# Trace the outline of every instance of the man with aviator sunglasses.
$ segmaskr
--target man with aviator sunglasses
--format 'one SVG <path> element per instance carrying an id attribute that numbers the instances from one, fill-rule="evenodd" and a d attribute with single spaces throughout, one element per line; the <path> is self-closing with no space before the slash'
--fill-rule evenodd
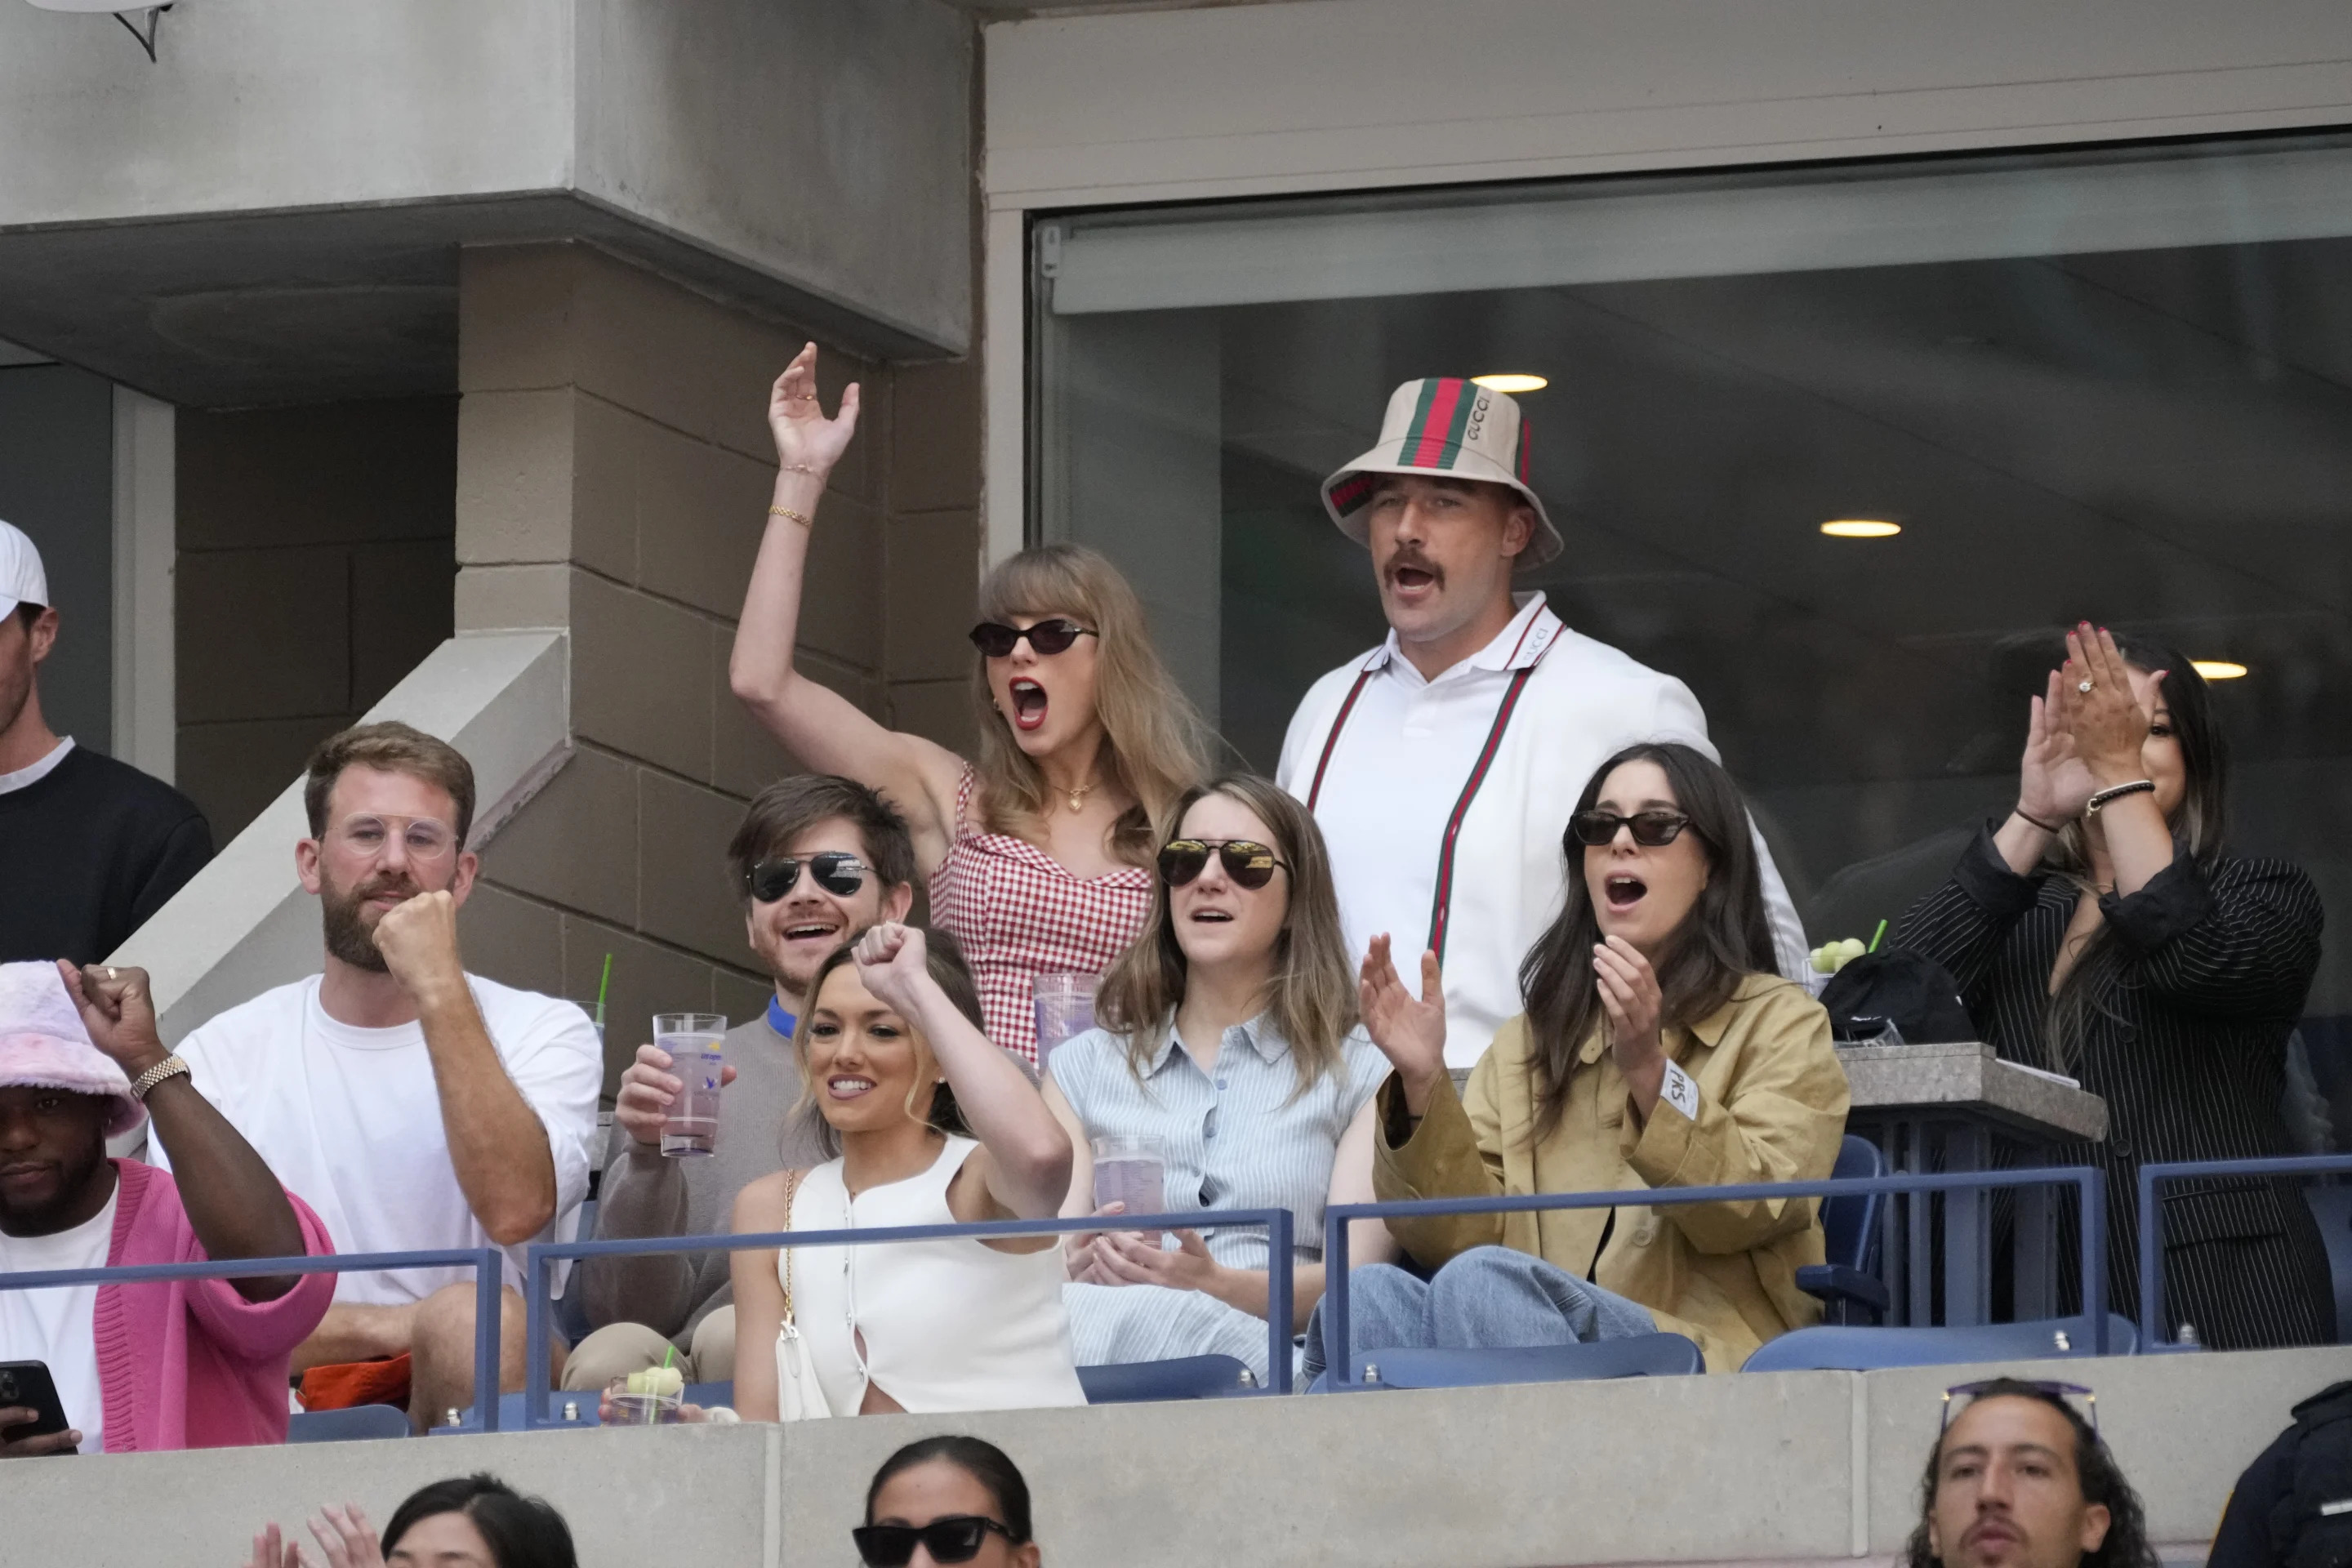
<path id="1" fill-rule="evenodd" d="M 681 1087 L 667 1057 L 652 1044 L 640 1044 L 618 1091 L 594 1226 L 596 1239 L 640 1239 L 726 1232 L 738 1192 L 777 1170 L 818 1166 L 829 1157 L 819 1140 L 819 1119 L 803 1104 L 803 1084 L 791 1041 L 807 984 L 829 954 L 877 922 L 904 920 L 912 905 L 915 855 L 905 821 L 883 795 L 845 777 L 814 773 L 779 780 L 753 798 L 729 847 L 728 876 L 744 913 L 747 942 L 773 984 L 763 1011 L 728 1034 L 719 1131 L 711 1156 L 665 1158 L 658 1144 L 667 1110 Z M 730 1382 L 735 1363 L 735 1312 L 728 1253 L 596 1258 L 583 1262 L 583 1286 L 591 1331 L 572 1352 L 562 1380 L 566 1390 L 594 1392 L 630 1373 L 666 1364 L 678 1368 L 688 1382 Z"/>
<path id="2" fill-rule="evenodd" d="M 1300 701 L 1286 735 L 1276 779 L 1315 814 L 1330 851 L 1346 933 L 1356 952 L 1385 932 L 1403 949 L 1424 948 L 1423 989 L 1442 983 L 1449 1024 L 1445 1058 L 1455 1069 L 1473 1066 L 1503 1022 L 1519 1011 L 1518 963 L 1562 901 L 1561 831 L 1579 783 L 1626 744 L 1679 741 L 1717 760 L 1697 700 L 1682 682 L 1565 626 L 1540 593 L 1513 594 L 1514 572 L 1550 563 L 1565 546 L 1528 479 L 1526 426 L 1513 397 L 1454 377 L 1408 381 L 1391 395 L 1377 444 L 1324 482 L 1325 510 L 1342 532 L 1370 552 L 1390 636 L 1379 648 L 1323 676 Z M 1808 943 L 1792 904 L 1759 834 L 1755 845 L 1780 973 L 1802 979 Z"/>

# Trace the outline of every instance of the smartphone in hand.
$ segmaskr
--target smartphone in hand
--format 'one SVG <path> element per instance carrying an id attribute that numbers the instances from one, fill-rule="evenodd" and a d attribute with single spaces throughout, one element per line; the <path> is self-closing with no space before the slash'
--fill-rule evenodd
<path id="1" fill-rule="evenodd" d="M 0 1440 L 14 1442 L 68 1430 L 69 1426 L 52 1376 L 45 1362 L 0 1363 L 0 1407 L 28 1407 L 37 1412 L 34 1421 L 0 1430 Z"/>

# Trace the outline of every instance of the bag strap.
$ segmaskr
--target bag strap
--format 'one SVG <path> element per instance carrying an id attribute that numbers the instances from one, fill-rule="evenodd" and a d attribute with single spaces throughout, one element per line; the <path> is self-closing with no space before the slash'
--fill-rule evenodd
<path id="1" fill-rule="evenodd" d="M 784 1259 L 782 1279 L 783 1291 L 782 1323 L 789 1326 L 795 1326 L 793 1281 L 794 1247 L 781 1248 Z M 804 1173 L 795 1170 L 787 1174 L 785 1215 L 782 1229 L 787 1232 L 792 1231 L 794 1205 Z"/>

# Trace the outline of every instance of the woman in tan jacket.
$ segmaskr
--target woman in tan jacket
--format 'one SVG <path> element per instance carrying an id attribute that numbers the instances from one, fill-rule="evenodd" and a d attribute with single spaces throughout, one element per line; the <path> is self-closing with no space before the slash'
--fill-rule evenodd
<path id="1" fill-rule="evenodd" d="M 1772 974 L 1773 952 L 1744 805 L 1724 770 L 1693 747 L 1664 742 L 1632 746 L 1607 761 L 1584 790 L 1563 846 L 1583 872 L 1568 879 L 1564 909 L 1521 964 L 1524 1013 L 1503 1026 L 1458 1099 L 1444 1063 L 1445 1026 L 1436 956 L 1423 953 L 1419 999 L 1400 980 L 1384 935 L 1373 939 L 1361 971 L 1364 1023 L 1395 1070 L 1379 1091 L 1374 1177 L 1381 1200 L 1808 1181 L 1830 1175 L 1850 1099 L 1824 1011 L 1799 986 Z M 1819 1305 L 1794 1286 L 1795 1269 L 1824 1259 L 1815 1200 L 1780 1200 L 1448 1216 L 1390 1222 L 1404 1250 L 1435 1276 L 1426 1282 L 1394 1266 L 1369 1266 L 1350 1275 L 1352 1348 L 1532 1345 L 1672 1331 L 1696 1341 L 1711 1371 L 1734 1371 L 1761 1342 L 1819 1319 Z"/>

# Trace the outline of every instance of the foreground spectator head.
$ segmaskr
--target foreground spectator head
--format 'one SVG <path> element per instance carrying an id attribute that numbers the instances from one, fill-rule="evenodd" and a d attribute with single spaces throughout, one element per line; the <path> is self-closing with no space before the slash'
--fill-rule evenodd
<path id="1" fill-rule="evenodd" d="M 1951 1416 L 1929 1460 L 1922 1487 L 1922 1519 L 1908 1542 L 1906 1568 L 2157 1568 L 2158 1557 L 2146 1540 L 2142 1505 L 2095 1428 L 2055 1385 L 2003 1378 L 1973 1386 L 1969 1402 Z"/>
<path id="2" fill-rule="evenodd" d="M 92 1186 L 105 1180 L 107 1137 L 135 1128 L 143 1117 L 122 1068 L 97 1049 L 54 963 L 28 962 L 0 964 L 0 1232 L 20 1236 L 44 1235 L 85 1218 Z"/>
<path id="3" fill-rule="evenodd" d="M 401 1502 L 379 1537 L 357 1505 L 328 1506 L 308 1524 L 324 1556 L 315 1559 L 275 1522 L 256 1536 L 247 1568 L 309 1568 L 321 1560 L 336 1568 L 578 1568 L 572 1533 L 560 1512 L 543 1500 L 523 1496 L 492 1475 L 479 1473 L 430 1483 Z"/>
<path id="4" fill-rule="evenodd" d="M 747 937 L 788 1000 L 796 1003 L 827 955 L 876 923 L 903 920 L 913 903 L 917 862 L 906 821 L 884 795 L 853 780 L 826 773 L 782 778 L 752 799 L 727 849 L 731 882 L 744 906 Z"/>
<path id="5" fill-rule="evenodd" d="M 1000 1448 L 975 1437 L 950 1435 L 927 1438 L 902 1447 L 883 1463 L 869 1487 L 864 1525 L 853 1532 L 863 1563 L 873 1568 L 923 1568 L 932 1563 L 973 1563 L 987 1568 L 1037 1568 L 1041 1552 L 1033 1540 L 1029 1490 L 1018 1468 Z"/>
<path id="6" fill-rule="evenodd" d="M 476 805 L 471 765 L 454 746 L 405 724 L 392 721 L 346 729 L 322 742 L 309 761 L 304 795 L 310 834 L 297 848 L 298 868 L 306 889 L 320 897 L 327 949 L 332 956 L 358 968 L 382 973 L 387 964 L 374 940 L 374 926 L 392 907 L 420 892 L 447 891 L 461 906 L 470 889 L 478 861 L 465 847 Z"/>

